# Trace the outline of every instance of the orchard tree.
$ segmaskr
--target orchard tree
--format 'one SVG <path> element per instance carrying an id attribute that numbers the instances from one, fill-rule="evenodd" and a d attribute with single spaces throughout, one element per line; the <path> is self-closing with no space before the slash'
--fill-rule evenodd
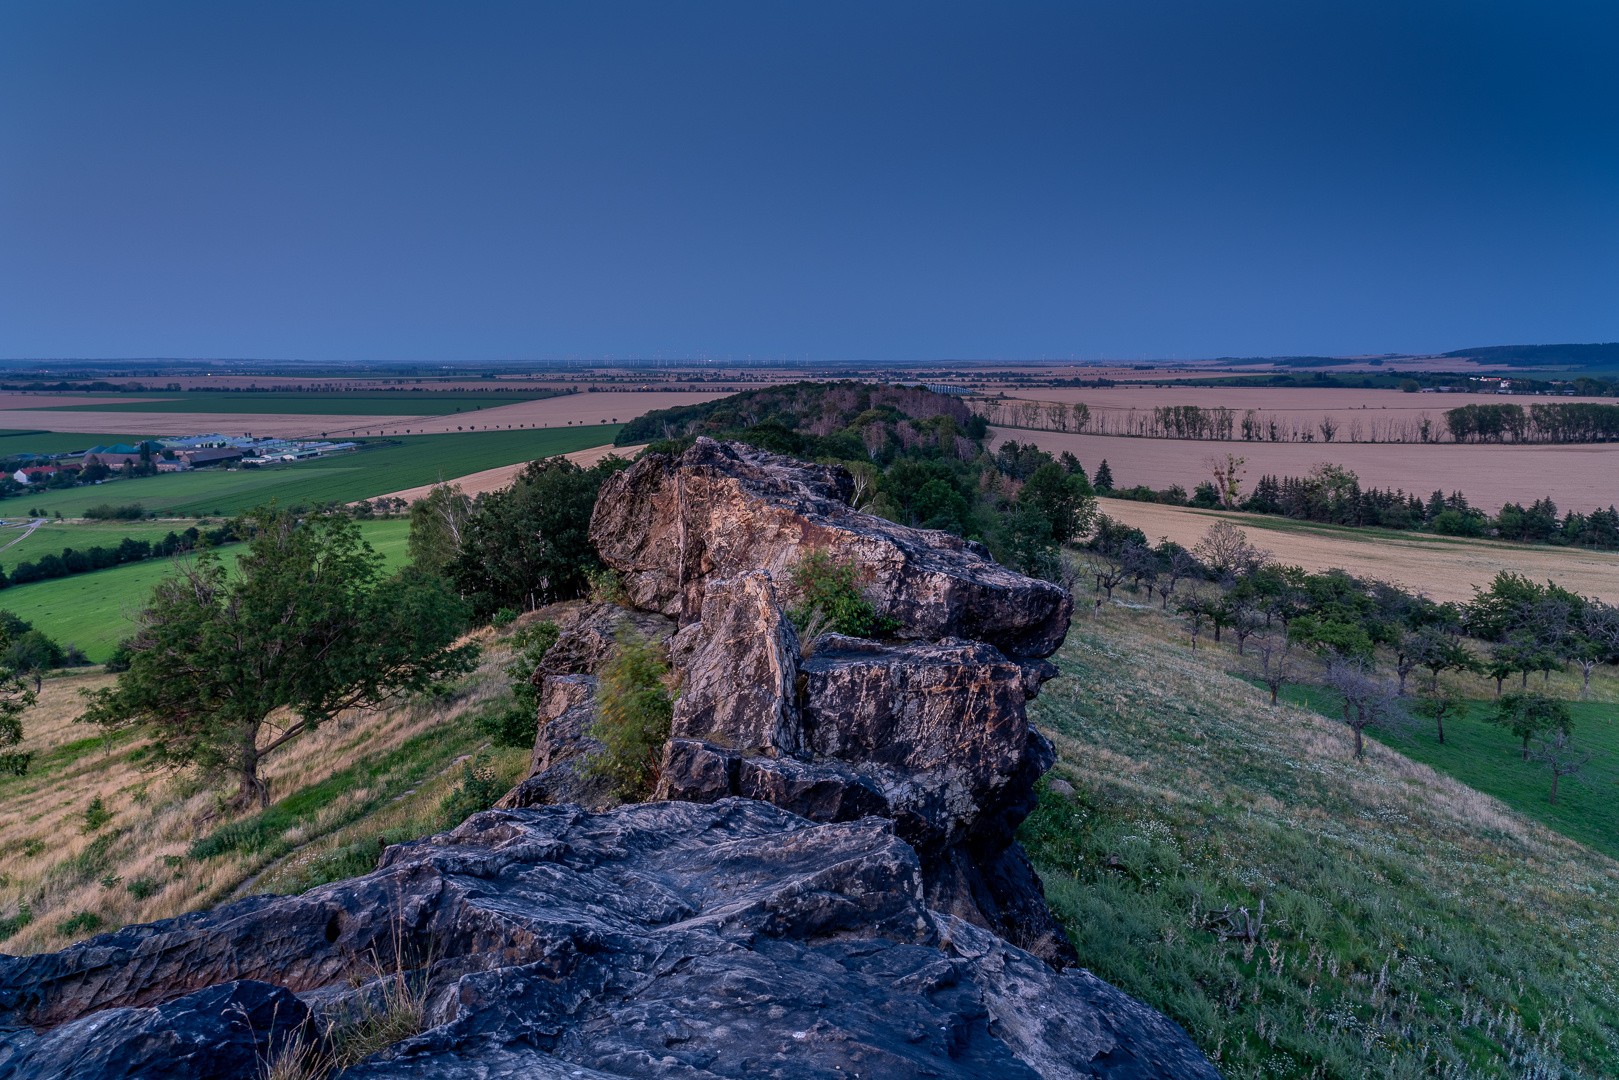
<path id="1" fill-rule="evenodd" d="M 1491 722 L 1508 729 L 1515 736 L 1521 738 L 1523 758 L 1529 760 L 1531 739 L 1553 731 L 1572 732 L 1572 718 L 1566 702 L 1537 692 L 1528 691 L 1520 693 L 1510 693 L 1498 698 Z"/>
<path id="2" fill-rule="evenodd" d="M 207 548 L 156 587 L 129 644 L 128 665 L 114 687 L 86 694 L 90 704 L 81 719 L 111 728 L 144 725 L 154 738 L 154 764 L 234 775 L 239 788 L 233 806 L 268 805 L 268 789 L 259 772 L 266 757 L 346 709 L 378 706 L 474 668 L 478 647 L 454 644 L 467 619 L 465 605 L 441 578 L 410 568 L 385 577 L 381 557 L 364 541 L 355 522 L 342 512 L 303 517 L 272 507 L 251 513 L 237 529 L 251 538 L 235 569 Z"/>
<path id="3" fill-rule="evenodd" d="M 1553 774 L 1549 802 L 1555 805 L 1559 780 L 1564 777 L 1578 778 L 1582 769 L 1594 756 L 1593 752 L 1575 747 L 1572 731 L 1565 728 L 1554 728 L 1543 738 L 1536 738 L 1534 748 L 1527 752 L 1527 759 L 1538 761 Z"/>

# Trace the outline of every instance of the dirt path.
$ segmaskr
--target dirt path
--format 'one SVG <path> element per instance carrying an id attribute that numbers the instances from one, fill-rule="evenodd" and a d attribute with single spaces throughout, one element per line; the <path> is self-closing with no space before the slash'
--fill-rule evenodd
<path id="1" fill-rule="evenodd" d="M 1282 563 L 1299 565 L 1312 572 L 1338 567 L 1353 574 L 1393 581 L 1442 601 L 1464 601 L 1472 598 L 1472 585 L 1486 586 L 1500 570 L 1513 570 L 1540 582 L 1548 579 L 1576 592 L 1614 602 L 1619 601 L 1619 553 L 1414 535 L 1396 538 L 1347 530 L 1313 530 L 1282 518 L 1175 507 L 1102 498 L 1098 502 L 1105 514 L 1142 530 L 1153 542 L 1163 536 L 1190 548 L 1216 520 L 1227 518 L 1247 531 L 1250 543 L 1273 552 Z"/>

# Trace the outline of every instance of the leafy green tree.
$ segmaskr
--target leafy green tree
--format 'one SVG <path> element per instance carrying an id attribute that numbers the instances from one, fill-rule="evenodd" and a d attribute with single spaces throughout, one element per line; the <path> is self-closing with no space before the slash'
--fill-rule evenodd
<path id="1" fill-rule="evenodd" d="M 384 577 L 381 556 L 372 550 L 351 518 L 339 512 L 300 518 L 272 507 L 253 512 L 242 525 L 251 538 L 233 573 L 214 551 L 206 550 L 156 587 L 130 644 L 129 665 L 114 687 L 87 694 L 89 705 L 81 719 L 112 728 L 146 724 L 154 739 L 153 764 L 228 773 L 237 777 L 236 807 L 268 802 L 268 790 L 258 773 L 267 756 L 345 709 L 376 706 L 473 669 L 478 647 L 454 644 L 466 620 L 465 606 L 442 579 L 412 568 Z"/>
<path id="2" fill-rule="evenodd" d="M 1067 543 L 1089 532 L 1093 524 L 1096 511 L 1095 498 L 1082 472 L 1069 473 L 1058 462 L 1048 462 L 1038 467 L 1030 476 L 1018 494 L 1018 502 L 1031 507 L 1043 515 L 1050 524 L 1051 538 L 1057 544 Z"/>
<path id="3" fill-rule="evenodd" d="M 26 773 L 31 763 L 32 753 L 13 750 L 25 737 L 21 714 L 37 700 L 35 691 L 29 689 L 16 670 L 8 666 L 0 666 L 0 773 L 22 776 Z M 3 617 L 8 615 L 17 623 L 23 622 L 9 612 L 0 612 L 0 656 L 10 655 L 10 632 Z"/>
<path id="4" fill-rule="evenodd" d="M 1050 519 L 1034 506 L 1015 502 L 1001 517 L 997 528 L 998 553 L 1006 563 L 1023 574 L 1057 582 L 1061 576 L 1061 563 L 1054 544 Z"/>
<path id="5" fill-rule="evenodd" d="M 1530 738 L 1552 731 L 1572 732 L 1572 717 L 1566 702 L 1534 691 L 1505 694 L 1497 700 L 1494 714 L 1490 718 L 1490 722 L 1506 728 L 1515 736 L 1522 739 L 1524 760 L 1529 760 Z"/>
<path id="6" fill-rule="evenodd" d="M 502 607 L 531 611 L 543 604 L 579 596 L 586 590 L 590 575 L 603 568 L 587 535 L 596 497 L 604 480 L 629 462 L 613 456 L 587 470 L 559 457 L 531 462 L 506 489 L 484 496 L 466 523 L 460 552 L 448 565 L 447 574 L 482 619 Z"/>
<path id="7" fill-rule="evenodd" d="M 627 801 L 643 798 L 656 783 L 661 748 L 669 736 L 673 704 L 664 682 L 670 668 L 661 645 L 627 628 L 618 635 L 614 654 L 600 670 L 595 698 L 597 718 L 589 733 L 604 746 L 588 766 L 592 772 L 611 779 L 619 796 Z"/>
<path id="8" fill-rule="evenodd" d="M 499 713 L 479 719 L 478 724 L 497 746 L 529 748 L 534 745 L 537 734 L 538 703 L 537 690 L 533 680 L 536 669 L 560 634 L 560 629 L 554 622 L 542 621 L 518 630 L 510 640 L 513 651 L 512 660 L 504 667 L 513 696 L 513 702 Z"/>
<path id="9" fill-rule="evenodd" d="M 461 553 L 467 522 L 472 512 L 472 501 L 456 486 L 441 480 L 426 496 L 413 502 L 410 508 L 408 550 L 414 565 L 425 572 L 440 573 Z"/>
<path id="10" fill-rule="evenodd" d="M 44 672 L 63 666 L 64 656 L 62 649 L 53 639 L 38 629 L 27 629 L 4 652 L 4 666 L 12 671 L 34 680 L 36 692 L 41 688 Z"/>
<path id="11" fill-rule="evenodd" d="M 1418 697 L 1413 709 L 1418 716 L 1435 721 L 1439 743 L 1445 743 L 1444 722 L 1447 718 L 1459 718 L 1465 716 L 1468 708 L 1466 700 L 1460 692 L 1450 687 L 1441 687 L 1436 684 L 1433 688 L 1423 691 Z"/>

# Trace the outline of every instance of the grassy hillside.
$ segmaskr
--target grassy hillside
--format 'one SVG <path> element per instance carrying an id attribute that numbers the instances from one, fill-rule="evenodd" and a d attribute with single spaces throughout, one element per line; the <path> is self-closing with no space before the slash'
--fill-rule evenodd
<path id="1" fill-rule="evenodd" d="M 546 390 L 473 392 L 403 390 L 385 391 L 280 393 L 266 392 L 193 392 L 141 395 L 129 401 L 107 404 L 66 404 L 37 406 L 38 410 L 153 413 L 208 413 L 322 415 L 441 415 L 466 412 L 558 396 L 558 392 Z"/>
<path id="2" fill-rule="evenodd" d="M 24 717 L 34 767 L 26 777 L 0 777 L 0 950 L 13 954 L 54 950 L 101 930 L 207 908 L 248 891 L 288 891 L 374 867 L 381 833 L 392 841 L 431 833 L 449 825 L 441 800 L 466 784 L 466 767 L 486 753 L 490 786 L 504 791 L 527 765 L 527 751 L 490 751 L 469 717 L 510 702 L 499 667 L 508 658 L 502 643 L 484 630 L 485 660 L 481 669 L 442 695 L 428 695 L 383 711 L 346 714 L 273 756 L 266 773 L 274 803 L 268 812 L 233 816 L 224 810 L 230 785 L 214 788 L 190 776 L 145 770 L 138 739 L 126 733 L 109 740 L 74 720 L 83 706 L 77 691 L 111 683 L 109 675 L 75 672 L 47 680 L 40 704 Z M 86 813 L 98 796 L 108 819 L 96 825 Z M 274 868 L 274 881 L 259 875 Z"/>
<path id="3" fill-rule="evenodd" d="M 106 660 L 118 642 L 133 632 L 129 616 L 140 609 L 159 580 L 174 571 L 168 559 L 149 559 L 142 562 L 13 587 L 0 591 L 0 608 L 11 610 L 62 643 L 75 643 L 97 664 Z M 400 520 L 362 522 L 364 536 L 378 552 L 387 557 L 390 568 L 407 562 L 408 521 Z M 222 549 L 232 560 L 244 547 L 235 544 Z M 161 532 L 174 528 L 174 523 L 167 523 Z M 13 566 L 18 560 L 9 558 L 4 561 Z"/>
<path id="4" fill-rule="evenodd" d="M 94 505 L 138 503 L 152 512 L 190 514 L 233 514 L 276 499 L 284 505 L 312 502 L 349 502 L 435 482 L 441 473 L 451 479 L 498 466 L 567 453 L 613 442 L 619 425 L 594 425 L 586 427 L 399 437 L 385 442 L 376 439 L 363 451 L 307 461 L 234 472 L 212 469 L 109 482 L 98 485 L 22 496 L 0 503 L 0 512 L 15 518 L 31 507 L 73 518 Z"/>
<path id="5" fill-rule="evenodd" d="M 1552 692 L 1569 700 L 1579 744 L 1598 753 L 1581 780 L 1561 779 L 1556 804 L 1550 802 L 1551 775 L 1536 762 L 1523 760 L 1521 740 L 1488 720 L 1494 711 L 1490 699 L 1469 701 L 1467 717 L 1445 721 L 1446 742 L 1440 745 L 1434 725 L 1418 720 L 1398 728 L 1372 731 L 1387 745 L 1509 805 L 1512 809 L 1619 860 L 1619 803 L 1616 799 L 1614 765 L 1619 757 L 1619 707 L 1610 700 L 1574 701 L 1579 679 L 1565 674 L 1553 681 Z M 1291 686 L 1284 689 L 1283 697 L 1336 720 L 1337 697 L 1319 687 Z M 1618 678 L 1607 672 L 1592 682 L 1597 695 L 1612 695 Z"/>
<path id="6" fill-rule="evenodd" d="M 1608 1077 L 1619 1071 L 1619 939 L 1615 939 L 1619 864 L 1374 741 L 1364 764 L 1352 760 L 1352 736 L 1342 725 L 1292 703 L 1272 708 L 1260 691 L 1225 673 L 1234 657 L 1224 648 L 1190 652 L 1173 624 L 1155 611 L 1113 606 L 1099 620 L 1078 621 L 1056 659 L 1068 678 L 1048 685 L 1031 714 L 1059 747 L 1055 773 L 1076 789 L 1071 799 L 1047 790 L 1021 835 L 1042 871 L 1050 901 L 1073 935 L 1084 965 L 1184 1023 L 1228 1077 Z M 1209 929 L 1212 910 L 1257 906 L 1264 901 L 1266 933 L 1260 942 L 1221 939 Z"/>

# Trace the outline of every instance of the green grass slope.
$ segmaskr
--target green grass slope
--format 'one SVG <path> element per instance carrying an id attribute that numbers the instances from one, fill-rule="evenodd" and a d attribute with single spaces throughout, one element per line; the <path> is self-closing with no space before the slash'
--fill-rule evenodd
<path id="1" fill-rule="evenodd" d="M 1580 779 L 1562 778 L 1556 805 L 1550 802 L 1551 775 L 1538 762 L 1523 760 L 1521 740 L 1488 720 L 1493 713 L 1492 700 L 1469 701 L 1467 717 L 1445 721 L 1446 743 L 1439 744 L 1434 724 L 1418 720 L 1397 728 L 1367 730 L 1383 743 L 1471 787 L 1501 800 L 1514 810 L 1619 860 L 1619 795 L 1612 765 L 1619 757 L 1619 705 L 1602 701 L 1569 701 L 1577 743 L 1598 754 Z M 1283 698 L 1312 709 L 1331 720 L 1340 716 L 1337 697 L 1320 687 L 1287 686 Z"/>
<path id="2" fill-rule="evenodd" d="M 408 391 L 376 392 L 325 392 L 295 393 L 192 392 L 144 395 L 130 401 L 107 404 L 43 404 L 33 407 L 38 411 L 91 411 L 95 412 L 332 415 L 442 415 L 480 410 L 557 396 L 545 391 L 438 392 Z"/>
<path id="3" fill-rule="evenodd" d="M 129 618 L 143 606 L 157 582 L 175 571 L 169 559 L 149 559 L 141 562 L 8 588 L 0 592 L 0 609 L 9 609 L 61 643 L 75 643 L 96 663 L 104 662 L 119 642 L 134 631 Z M 407 562 L 408 522 L 400 519 L 361 523 L 363 534 L 376 551 L 385 556 L 391 569 Z M 222 552 L 233 561 L 244 545 L 228 545 Z"/>
<path id="4" fill-rule="evenodd" d="M 1615 938 L 1619 864 L 1374 741 L 1364 763 L 1352 760 L 1352 737 L 1342 725 L 1290 703 L 1271 708 L 1264 693 L 1225 673 L 1233 658 L 1224 648 L 1191 653 L 1171 623 L 1155 612 L 1109 607 L 1101 619 L 1077 621 L 1057 659 L 1067 678 L 1050 684 L 1031 708 L 1032 719 L 1055 741 L 1061 758 L 1052 775 L 1074 785 L 1071 799 L 1046 790 L 1020 835 L 1042 873 L 1049 900 L 1070 931 L 1086 967 L 1175 1017 L 1230 1077 L 1535 1077 L 1619 1075 L 1619 939 Z M 1220 908 L 1256 910 L 1264 901 L 1266 930 L 1261 941 L 1226 940 L 1210 929 Z"/>
<path id="5" fill-rule="evenodd" d="M 361 451 L 312 460 L 234 472 L 213 468 L 19 496 L 0 504 L 0 513 L 14 519 L 30 508 L 72 517 L 95 505 L 138 503 L 151 512 L 186 514 L 234 514 L 276 499 L 288 506 L 304 502 L 349 502 L 432 483 L 441 475 L 451 479 L 496 467 L 612 443 L 620 425 L 594 425 L 585 427 L 398 437 L 386 442 L 375 440 Z"/>

